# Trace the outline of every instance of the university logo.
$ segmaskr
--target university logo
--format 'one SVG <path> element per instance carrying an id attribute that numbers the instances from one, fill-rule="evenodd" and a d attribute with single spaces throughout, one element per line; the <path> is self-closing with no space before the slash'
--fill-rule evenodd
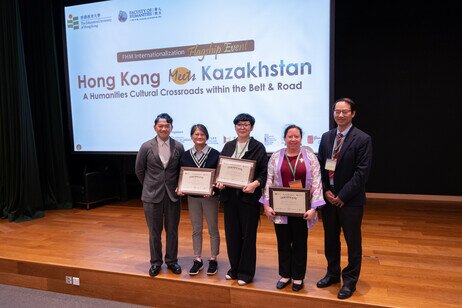
<path id="1" fill-rule="evenodd" d="M 276 141 L 276 137 L 273 135 L 272 135 L 265 133 L 264 136 L 264 144 L 267 145 L 271 145 L 275 143 Z"/>
<path id="2" fill-rule="evenodd" d="M 307 143 L 309 144 L 313 144 L 314 142 L 314 136 L 312 135 L 308 135 L 307 138 Z"/>
<path id="3" fill-rule="evenodd" d="M 79 29 L 79 20 L 78 16 L 76 16 L 74 17 L 71 13 L 68 17 L 67 22 L 67 28 L 73 29 L 75 30 Z"/>
<path id="4" fill-rule="evenodd" d="M 224 144 L 235 139 L 235 137 L 231 136 L 223 136 L 223 144 Z"/>
<path id="5" fill-rule="evenodd" d="M 119 11 L 118 18 L 119 22 L 125 22 L 127 20 L 128 16 L 128 14 L 124 11 Z"/>
<path id="6" fill-rule="evenodd" d="M 321 137 L 314 135 L 307 135 L 307 143 L 309 144 L 313 144 L 319 140 L 321 139 Z"/>

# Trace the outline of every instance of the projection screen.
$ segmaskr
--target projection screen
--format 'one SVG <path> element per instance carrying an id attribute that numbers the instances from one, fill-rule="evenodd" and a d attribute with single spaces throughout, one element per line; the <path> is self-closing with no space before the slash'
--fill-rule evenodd
<path id="1" fill-rule="evenodd" d="M 252 136 L 264 144 L 269 153 L 284 147 L 283 130 L 288 124 L 300 125 L 304 132 L 303 143 L 317 151 L 321 134 L 329 128 L 330 73 L 331 43 L 331 2 L 327 0 L 252 0 L 215 1 L 205 0 L 192 1 L 178 0 L 134 0 L 129 1 L 105 1 L 65 7 L 65 30 L 68 91 L 73 148 L 77 152 L 128 153 L 137 151 L 142 143 L 154 136 L 153 123 L 157 114 L 167 112 L 174 119 L 171 137 L 182 142 L 186 149 L 191 147 L 190 129 L 193 124 L 201 123 L 207 126 L 210 134 L 209 145 L 220 151 L 224 143 L 236 137 L 233 120 L 238 113 L 250 113 L 256 120 Z"/>

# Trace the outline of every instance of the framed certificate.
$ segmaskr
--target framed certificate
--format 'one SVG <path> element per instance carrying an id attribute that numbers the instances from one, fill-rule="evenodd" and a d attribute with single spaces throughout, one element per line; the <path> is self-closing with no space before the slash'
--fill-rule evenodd
<path id="1" fill-rule="evenodd" d="M 181 167 L 180 172 L 178 186 L 178 190 L 185 194 L 194 195 L 211 195 L 213 188 L 215 169 L 185 167 Z"/>
<path id="2" fill-rule="evenodd" d="M 276 213 L 276 215 L 295 216 L 302 217 L 305 212 L 311 208 L 311 203 L 310 190 L 308 189 L 291 188 L 281 187 L 269 187 L 270 197 L 270 205 Z"/>
<path id="3" fill-rule="evenodd" d="M 255 169 L 256 161 L 252 160 L 238 159 L 224 156 L 220 156 L 217 169 L 217 173 L 216 177 L 215 182 L 220 182 L 229 187 L 238 188 L 242 188 L 253 180 Z"/>

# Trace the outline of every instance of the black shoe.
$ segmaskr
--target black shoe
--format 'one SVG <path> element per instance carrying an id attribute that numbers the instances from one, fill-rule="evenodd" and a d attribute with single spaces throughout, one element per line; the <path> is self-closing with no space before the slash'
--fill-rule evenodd
<path id="1" fill-rule="evenodd" d="M 175 274 L 181 274 L 182 271 L 180 265 L 177 263 L 170 263 L 172 264 L 168 264 L 168 269 L 169 269 Z"/>
<path id="2" fill-rule="evenodd" d="M 339 277 L 334 277 L 326 275 L 326 276 L 317 282 L 317 287 L 320 288 L 324 288 L 328 287 L 333 284 L 341 282 Z"/>
<path id="3" fill-rule="evenodd" d="M 161 269 L 161 266 L 159 265 L 151 265 L 151 266 L 149 270 L 149 275 L 153 277 L 158 275 Z"/>
<path id="4" fill-rule="evenodd" d="M 201 259 L 201 261 L 195 260 L 194 261 L 193 266 L 191 268 L 189 272 L 189 275 L 193 276 L 198 274 L 200 270 L 204 269 L 203 268 L 203 263 Z M 181 273 L 181 268 L 180 271 Z"/>
<path id="5" fill-rule="evenodd" d="M 298 292 L 296 291 L 301 291 L 299 290 L 303 289 L 304 285 L 303 280 L 301 284 L 298 284 L 292 283 L 292 290 Z"/>
<path id="6" fill-rule="evenodd" d="M 213 275 L 217 273 L 218 265 L 216 260 L 209 260 L 209 265 L 207 271 L 207 275 Z"/>
<path id="7" fill-rule="evenodd" d="M 228 280 L 235 280 L 237 279 L 237 275 L 230 269 L 225 276 L 225 279 Z"/>
<path id="8" fill-rule="evenodd" d="M 345 285 L 343 285 L 338 294 L 338 299 L 346 299 L 352 296 L 356 288 L 354 287 L 351 288 Z"/>
<path id="9" fill-rule="evenodd" d="M 279 280 L 276 285 L 277 290 L 278 289 L 282 289 L 289 285 L 291 283 L 291 279 L 287 280 L 289 281 L 283 282 Z"/>

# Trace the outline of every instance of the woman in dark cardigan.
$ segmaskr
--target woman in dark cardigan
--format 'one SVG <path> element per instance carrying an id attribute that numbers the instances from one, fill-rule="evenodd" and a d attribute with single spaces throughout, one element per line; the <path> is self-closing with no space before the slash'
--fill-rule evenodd
<path id="1" fill-rule="evenodd" d="M 254 126 L 255 120 L 250 114 L 239 114 L 234 120 L 235 128 L 237 135 L 236 139 L 225 144 L 223 149 L 221 155 L 240 159 L 255 160 L 256 164 L 253 181 L 248 184 L 241 189 L 226 187 L 221 183 L 216 184 L 221 191 L 220 199 L 224 205 L 224 213 L 225 231 L 228 256 L 231 267 L 226 275 L 226 280 L 233 280 L 237 279 L 240 286 L 245 285 L 253 280 L 255 274 L 256 262 L 256 238 L 257 230 L 260 214 L 260 208 L 259 199 L 265 186 L 267 175 L 267 166 L 268 158 L 264 145 L 250 136 Z"/>
<path id="2" fill-rule="evenodd" d="M 203 216 L 206 216 L 207 225 L 210 238 L 210 242 L 211 254 L 207 271 L 208 276 L 216 274 L 218 268 L 217 257 L 219 253 L 220 241 L 220 236 L 218 226 L 218 212 L 219 204 L 218 195 L 215 190 L 212 195 L 202 196 L 196 196 L 188 195 L 188 203 L 189 213 L 193 229 L 192 233 L 194 257 L 193 264 L 189 272 L 191 276 L 197 275 L 203 268 L 202 250 Z M 194 124 L 191 129 L 191 136 L 194 146 L 183 154 L 180 160 L 180 166 L 186 167 L 205 168 L 216 169 L 220 153 L 206 144 L 209 137 L 207 129 L 203 124 Z M 181 196 L 185 195 L 181 191 L 176 192 Z"/>

